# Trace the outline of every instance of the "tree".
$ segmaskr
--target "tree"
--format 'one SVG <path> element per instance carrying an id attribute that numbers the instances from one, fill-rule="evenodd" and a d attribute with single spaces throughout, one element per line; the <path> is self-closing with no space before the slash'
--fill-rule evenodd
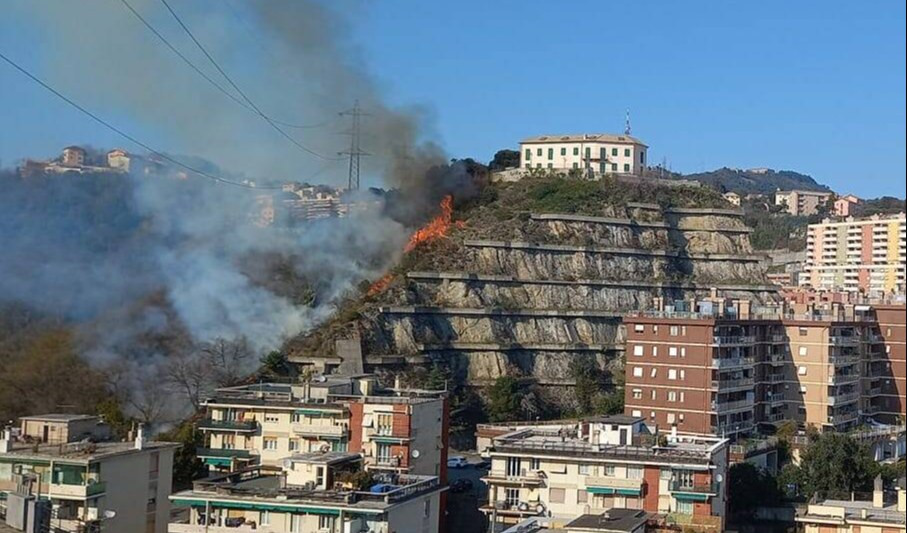
<path id="1" fill-rule="evenodd" d="M 289 368 L 289 363 L 287 357 L 283 352 L 276 350 L 272 350 L 260 359 L 260 361 L 265 371 L 275 375 L 281 375 L 286 374 Z"/>
<path id="2" fill-rule="evenodd" d="M 510 168 L 515 168 L 519 167 L 520 161 L 520 155 L 519 151 L 507 149 L 503 149 L 496 152 L 492 160 L 489 162 L 488 169 L 492 171 L 498 171 Z"/>
<path id="3" fill-rule="evenodd" d="M 739 463 L 732 466 L 728 472 L 728 504 L 730 508 L 730 512 L 738 518 L 748 518 L 752 516 L 756 508 L 766 506 L 777 506 L 784 498 L 774 478 L 768 473 L 749 463 Z"/>
<path id="4" fill-rule="evenodd" d="M 873 460 L 868 447 L 849 436 L 835 433 L 826 433 L 820 435 L 811 443 L 803 454 L 800 465 L 800 473 L 804 494 L 809 495 L 820 493 L 835 497 L 849 496 L 850 492 L 872 491 L 874 477 L 878 474 L 878 466 Z"/>
<path id="5" fill-rule="evenodd" d="M 196 353 L 180 353 L 172 356 L 167 367 L 167 379 L 170 384 L 184 395 L 192 407 L 194 413 L 198 411 L 205 396 L 212 388 L 210 370 L 205 360 Z"/>
<path id="6" fill-rule="evenodd" d="M 218 387 L 223 387 L 235 385 L 248 374 L 250 361 L 253 355 L 253 349 L 244 335 L 230 340 L 221 338 L 202 344 L 201 351 L 205 363 L 210 366 L 209 370 L 213 377 L 214 384 Z"/>
<path id="7" fill-rule="evenodd" d="M 190 486 L 193 480 L 200 476 L 204 470 L 204 465 L 197 457 L 196 449 L 204 444 L 204 439 L 202 433 L 198 431 L 192 421 L 185 421 L 178 426 L 167 432 L 157 435 L 156 440 L 168 442 L 176 442 L 181 445 L 175 453 L 173 467 L 173 489 L 179 490 Z"/>
<path id="8" fill-rule="evenodd" d="M 516 379 L 510 376 L 500 376 L 489 389 L 487 410 L 489 418 L 492 422 L 500 422 L 518 420 L 523 396 L 524 396 Z"/>
<path id="9" fill-rule="evenodd" d="M 578 414 L 583 415 L 588 415 L 595 411 L 596 403 L 596 399 L 601 393 L 603 382 L 603 374 L 593 357 L 579 357 L 571 360 L 569 367 L 570 373 L 575 382 L 574 393 Z"/>

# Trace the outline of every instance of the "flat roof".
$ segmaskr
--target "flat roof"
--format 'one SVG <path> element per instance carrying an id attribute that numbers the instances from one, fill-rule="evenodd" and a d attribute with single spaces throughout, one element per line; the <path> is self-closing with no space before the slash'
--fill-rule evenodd
<path id="1" fill-rule="evenodd" d="M 589 419 L 590 421 L 599 422 L 607 424 L 626 425 L 633 425 L 646 420 L 645 418 L 632 416 L 623 414 L 614 414 L 612 415 L 605 415 L 596 417 Z"/>
<path id="2" fill-rule="evenodd" d="M 0 460 L 10 458 L 48 461 L 55 460 L 63 460 L 81 462 L 90 462 L 104 459 L 113 456 L 167 449 L 181 447 L 180 443 L 160 441 L 147 441 L 142 449 L 136 449 L 133 441 L 119 442 L 102 442 L 98 443 L 84 442 L 61 444 L 41 444 L 37 445 L 17 441 L 13 443 L 13 447 L 11 451 L 0 455 Z"/>
<path id="3" fill-rule="evenodd" d="M 66 422 L 82 420 L 89 420 L 100 419 L 100 417 L 96 415 L 80 414 L 54 413 L 47 414 L 26 416 L 19 417 L 19 420 L 34 421 L 41 421 Z"/>
<path id="4" fill-rule="evenodd" d="M 588 134 L 573 134 L 543 135 L 528 137 L 520 141 L 520 144 L 533 143 L 549 143 L 572 142 L 604 142 L 618 144 L 629 144 L 647 147 L 641 140 L 630 135 L 613 134 L 605 133 L 590 133 Z"/>
<path id="5" fill-rule="evenodd" d="M 632 509 L 618 508 L 613 508 L 601 514 L 584 514 L 564 526 L 568 529 L 578 529 L 586 531 L 603 532 L 632 532 L 647 522 L 651 515 L 645 511 Z"/>
<path id="6" fill-rule="evenodd" d="M 324 453 L 318 452 L 295 453 L 286 459 L 293 462 L 307 463 L 328 464 L 333 464 L 361 459 L 361 455 L 357 453 L 344 452 L 338 451 L 329 451 Z"/>

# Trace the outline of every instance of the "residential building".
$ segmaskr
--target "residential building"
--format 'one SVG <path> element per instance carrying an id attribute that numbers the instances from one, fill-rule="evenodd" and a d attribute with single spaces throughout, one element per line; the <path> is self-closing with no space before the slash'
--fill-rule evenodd
<path id="1" fill-rule="evenodd" d="M 107 152 L 107 164 L 109 168 L 129 173 L 130 168 L 130 156 L 124 149 L 115 149 Z"/>
<path id="2" fill-rule="evenodd" d="M 335 451 L 292 454 L 284 458 L 280 468 L 259 465 L 228 473 L 220 473 L 194 482 L 192 489 L 173 494 L 173 504 L 189 508 L 188 516 L 169 523 L 168 533 L 258 532 L 277 533 L 343 533 L 367 531 L 377 533 L 438 533 L 443 515 L 441 497 L 446 488 L 437 476 L 385 473 L 365 474 L 361 454 Z"/>
<path id="3" fill-rule="evenodd" d="M 801 284 L 807 284 L 814 289 L 837 290 L 878 295 L 894 293 L 903 294 L 905 290 L 905 263 L 907 244 L 905 237 L 905 213 L 890 216 L 878 215 L 863 219 L 849 219 L 842 221 L 825 220 L 821 223 L 808 225 L 807 234 L 807 257 Z"/>
<path id="4" fill-rule="evenodd" d="M 904 388 L 903 370 L 892 370 L 903 362 L 904 307 L 830 304 L 824 307 L 785 304 L 754 309 L 749 301 L 712 299 L 693 303 L 656 301 L 656 309 L 627 316 L 625 408 L 628 415 L 644 417 L 662 427 L 674 427 L 686 433 L 734 437 L 753 432 L 758 424 L 776 424 L 788 419 L 823 430 L 848 430 L 870 417 L 885 423 L 897 423 L 897 412 L 903 413 L 903 399 L 896 394 Z M 880 334 L 880 320 L 892 323 L 885 330 L 887 338 Z"/>
<path id="5" fill-rule="evenodd" d="M 826 205 L 834 194 L 830 192 L 797 190 L 785 191 L 778 190 L 775 194 L 775 205 L 783 206 L 788 213 L 795 216 L 808 216 L 818 214 L 821 208 Z"/>
<path id="6" fill-rule="evenodd" d="M 736 193 L 731 191 L 724 194 L 723 197 L 730 203 L 735 206 L 741 206 L 741 196 Z"/>
<path id="7" fill-rule="evenodd" d="M 838 217 L 848 217 L 852 215 L 855 207 L 861 203 L 861 199 L 852 194 L 850 194 L 837 198 L 834 202 L 834 214 Z"/>
<path id="8" fill-rule="evenodd" d="M 801 533 L 840 533 L 869 532 L 894 533 L 907 531 L 907 483 L 902 477 L 894 494 L 890 499 L 882 486 L 882 478 L 877 478 L 871 500 L 849 499 L 815 499 L 809 503 L 805 510 L 797 513 L 796 520 Z"/>
<path id="9" fill-rule="evenodd" d="M 46 500 L 50 502 L 50 525 L 57 532 L 81 532 L 102 526 L 104 531 L 121 531 L 153 533 L 166 533 L 170 514 L 170 496 L 174 453 L 180 444 L 163 442 L 146 442 L 140 429 L 134 442 L 93 442 L 89 440 L 48 444 L 25 436 L 15 437 L 7 428 L 0 437 L 0 491 L 9 505 Z M 33 420 L 23 421 L 23 427 L 31 427 Z"/>
<path id="10" fill-rule="evenodd" d="M 60 164 L 65 167 L 80 167 L 86 164 L 87 153 L 86 150 L 78 146 L 68 146 L 63 149 Z"/>
<path id="11" fill-rule="evenodd" d="M 78 441 L 88 438 L 94 441 L 104 441 L 109 440 L 111 435 L 110 428 L 99 416 L 75 414 L 54 413 L 42 415 L 20 417 L 20 435 L 28 441 L 46 444 L 60 444 Z"/>
<path id="12" fill-rule="evenodd" d="M 653 515 L 645 511 L 634 509 L 613 508 L 598 514 L 583 514 L 571 520 L 563 518 L 547 517 L 530 517 L 500 533 L 644 533 L 650 530 L 649 523 L 656 523 Z"/>
<path id="13" fill-rule="evenodd" d="M 229 471 L 252 465 L 278 466 L 291 454 L 331 451 L 361 453 L 367 470 L 439 476 L 445 484 L 448 446 L 448 401 L 446 392 L 380 387 L 374 375 L 352 376 L 318 376 L 310 383 L 287 384 L 267 383 L 219 389 L 206 403 L 207 417 L 197 425 L 205 435 L 206 447 L 199 450 L 198 456 L 213 469 Z"/>
<path id="14" fill-rule="evenodd" d="M 728 443 L 727 439 L 677 434 L 659 434 L 656 426 L 647 426 L 643 418 L 617 415 L 559 424 L 543 424 L 515 429 L 495 437 L 486 453 L 490 457 L 491 467 L 484 480 L 488 486 L 489 501 L 481 509 L 496 524 L 514 524 L 533 516 L 550 516 L 562 521 L 590 514 L 599 515 L 613 509 L 634 509 L 659 514 L 668 523 L 682 523 L 691 530 L 721 531 L 725 514 L 728 459 Z"/>
<path id="15" fill-rule="evenodd" d="M 593 172 L 598 175 L 611 174 L 623 174 L 642 175 L 647 165 L 646 155 L 648 147 L 640 140 L 629 135 L 599 134 L 580 134 L 576 135 L 545 135 L 527 138 L 520 141 L 521 169 L 551 169 L 565 171 L 582 169 Z"/>

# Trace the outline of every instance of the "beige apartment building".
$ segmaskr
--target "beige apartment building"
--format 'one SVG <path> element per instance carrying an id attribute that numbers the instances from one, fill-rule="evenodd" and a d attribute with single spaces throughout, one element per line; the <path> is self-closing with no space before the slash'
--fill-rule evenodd
<path id="1" fill-rule="evenodd" d="M 443 515 L 442 497 L 446 488 L 437 477 L 389 473 L 365 474 L 362 454 L 335 451 L 292 454 L 284 459 L 280 467 L 254 466 L 233 472 L 217 474 L 194 482 L 192 489 L 174 494 L 171 498 L 175 505 L 189 508 L 188 516 L 171 521 L 167 533 L 346 533 L 361 532 L 384 533 L 438 533 Z"/>
<path id="2" fill-rule="evenodd" d="M 830 192 L 795 190 L 789 191 L 777 191 L 775 194 L 775 205 L 779 206 L 783 206 L 788 213 L 795 216 L 808 216 L 817 214 L 822 206 L 826 205 L 834 194 Z"/>
<path id="3" fill-rule="evenodd" d="M 842 221 L 824 220 L 821 224 L 810 224 L 807 231 L 807 255 L 804 272 L 800 279 L 801 285 L 808 285 L 815 289 L 876 294 L 905 293 L 905 262 L 907 258 L 907 242 L 904 212 L 893 216 L 874 216 L 863 219 L 849 219 Z"/>
<path id="4" fill-rule="evenodd" d="M 590 170 L 599 175 L 610 174 L 623 174 L 642 175 L 647 165 L 646 155 L 648 147 L 640 140 L 629 135 L 601 134 L 579 134 L 575 135 L 545 135 L 526 138 L 520 142 L 520 169 L 549 169 L 567 171 L 574 169 Z"/>
<path id="5" fill-rule="evenodd" d="M 496 524 L 515 524 L 534 516 L 552 517 L 565 524 L 582 515 L 601 515 L 612 509 L 631 509 L 661 514 L 667 523 L 684 525 L 687 531 L 721 531 L 725 514 L 727 473 L 729 457 L 727 439 L 676 434 L 659 434 L 656 427 L 647 425 L 644 418 L 616 415 L 587 420 L 510 426 L 502 424 L 484 452 L 491 460 L 491 467 L 484 480 L 488 486 L 489 502 L 480 509 Z"/>
<path id="6" fill-rule="evenodd" d="M 198 456 L 214 470 L 229 471 L 256 464 L 278 467 L 286 457 L 297 453 L 336 452 L 361 453 L 367 469 L 403 473 L 439 476 L 445 483 L 448 439 L 448 402 L 446 392 L 403 389 L 382 389 L 373 375 L 356 377 L 320 376 L 310 383 L 290 384 L 268 383 L 218 389 L 213 398 L 206 402 L 207 417 L 197 425 L 205 435 L 206 446 L 198 451 Z"/>
<path id="7" fill-rule="evenodd" d="M 907 480 L 901 478 L 896 489 L 890 492 L 885 492 L 881 479 L 877 478 L 871 500 L 858 499 L 854 497 L 847 499 L 820 499 L 810 502 L 805 510 L 799 511 L 796 517 L 799 531 L 803 533 L 902 533 L 907 531 Z"/>
<path id="8" fill-rule="evenodd" d="M 688 433 L 734 437 L 754 431 L 759 424 L 777 424 L 788 419 L 823 430 L 848 430 L 870 418 L 882 423 L 899 424 L 906 410 L 898 391 L 904 387 L 903 371 L 893 369 L 902 365 L 904 306 L 861 306 L 832 303 L 822 308 L 809 304 L 754 309 L 747 300 L 691 302 L 689 312 L 659 303 L 654 311 L 638 313 L 624 318 L 627 329 L 625 405 L 626 415 L 644 417 L 651 423 Z M 882 334 L 881 320 L 893 324 L 884 328 L 887 337 Z"/>
<path id="9" fill-rule="evenodd" d="M 140 431 L 135 440 L 126 442 L 94 442 L 90 440 L 46 443 L 43 426 L 36 432 L 34 422 L 39 419 L 59 419 L 61 415 L 27 417 L 21 424 L 27 430 L 16 437 L 7 429 L 0 438 L 0 492 L 5 493 L 7 506 L 25 504 L 29 501 L 49 500 L 49 526 L 60 532 L 83 532 L 91 528 L 115 531 L 146 533 L 166 533 L 170 514 L 169 496 L 171 492 L 173 457 L 179 443 L 147 442 Z M 78 422 L 85 422 L 92 418 L 91 425 L 96 426 L 101 421 L 96 417 L 80 416 Z M 7 507 L 6 514 L 23 512 Z"/>

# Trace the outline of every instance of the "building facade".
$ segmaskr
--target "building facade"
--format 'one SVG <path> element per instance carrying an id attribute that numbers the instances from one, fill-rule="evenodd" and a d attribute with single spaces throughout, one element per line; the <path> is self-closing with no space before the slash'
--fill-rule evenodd
<path id="1" fill-rule="evenodd" d="M 670 523 L 687 525 L 693 530 L 721 531 L 725 513 L 729 442 L 725 439 L 674 434 L 661 435 L 641 418 L 618 415 L 590 420 L 522 427 L 495 437 L 486 453 L 490 457 L 491 467 L 484 480 L 488 486 L 489 501 L 481 509 L 495 524 L 514 524 L 533 516 L 550 516 L 570 519 L 589 514 L 601 514 L 611 509 L 633 509 L 662 514 Z"/>
<path id="2" fill-rule="evenodd" d="M 520 169 L 549 169 L 567 171 L 574 169 L 581 170 L 590 170 L 599 175 L 610 174 L 623 174 L 642 175 L 647 165 L 647 146 L 637 138 L 627 135 L 599 134 L 582 134 L 578 135 L 561 135 L 539 136 L 527 138 L 520 142 Z"/>
<path id="3" fill-rule="evenodd" d="M 45 444 L 21 437 L 17 439 L 7 430 L 0 439 L 0 492 L 14 495 L 10 501 L 19 501 L 23 498 L 48 499 L 51 507 L 49 526 L 55 531 L 73 533 L 101 528 L 105 531 L 126 531 L 144 533 L 166 533 L 170 514 L 169 497 L 172 485 L 173 455 L 179 444 L 145 441 L 140 431 L 134 442 L 95 442 L 87 441 Z"/>
<path id="4" fill-rule="evenodd" d="M 813 499 L 805 509 L 798 512 L 796 519 L 798 530 L 804 533 L 865 533 L 869 532 L 890 533 L 903 533 L 907 530 L 907 483 L 902 477 L 896 489 L 890 493 L 886 493 L 881 485 L 881 479 L 877 479 L 871 500 L 849 499 Z"/>
<path id="5" fill-rule="evenodd" d="M 655 424 L 688 433 L 734 437 L 754 431 L 759 424 L 776 424 L 788 420 L 823 430 L 848 430 L 871 418 L 881 423 L 898 424 L 904 415 L 903 340 L 904 306 L 881 306 L 829 304 L 824 310 L 812 305 L 753 310 L 747 301 L 701 302 L 696 312 L 659 309 L 624 318 L 627 329 L 625 404 L 626 415 L 643 417 Z"/>
<path id="6" fill-rule="evenodd" d="M 447 427 L 449 416 L 446 392 L 380 388 L 373 376 L 349 377 L 328 376 L 307 384 L 261 384 L 219 389 L 213 398 L 206 402 L 207 417 L 197 425 L 205 435 L 206 447 L 198 451 L 199 457 L 213 469 L 228 471 L 255 464 L 278 467 L 284 458 L 293 454 L 331 451 L 361 453 L 367 469 L 437 476 L 445 483 L 448 446 Z"/>
<path id="7" fill-rule="evenodd" d="M 801 277 L 801 284 L 809 284 L 813 289 L 836 290 L 876 294 L 905 293 L 905 262 L 907 243 L 905 235 L 905 213 L 888 217 L 875 216 L 859 220 L 832 221 L 826 220 L 819 224 L 810 224 L 807 231 L 807 257 L 805 267 L 806 275 Z"/>
<path id="8" fill-rule="evenodd" d="M 859 197 L 849 194 L 838 198 L 834 202 L 834 214 L 838 217 L 848 217 L 852 215 L 855 207 L 862 203 Z"/>
<path id="9" fill-rule="evenodd" d="M 821 207 L 825 206 L 833 196 L 832 192 L 792 190 L 790 191 L 777 191 L 775 194 L 775 205 L 784 207 L 787 213 L 796 216 L 808 216 L 818 214 Z"/>

